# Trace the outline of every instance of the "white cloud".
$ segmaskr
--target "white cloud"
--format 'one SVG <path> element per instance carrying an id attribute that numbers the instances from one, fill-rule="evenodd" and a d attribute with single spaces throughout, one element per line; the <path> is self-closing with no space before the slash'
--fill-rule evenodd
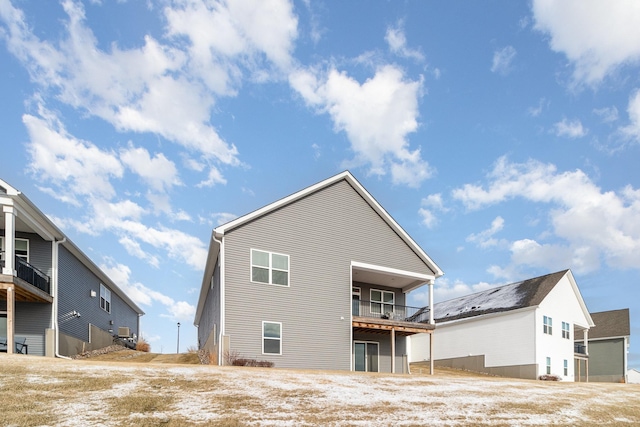
<path id="1" fill-rule="evenodd" d="M 528 110 L 528 114 L 533 117 L 539 117 L 542 112 L 549 104 L 549 103 L 545 98 L 541 98 L 538 103 L 539 104 L 535 107 L 530 107 Z"/>
<path id="2" fill-rule="evenodd" d="M 626 126 L 621 128 L 620 130 L 624 137 L 636 141 L 640 141 L 640 89 L 636 89 L 630 97 L 627 110 L 629 118 L 629 124 Z"/>
<path id="3" fill-rule="evenodd" d="M 175 164 L 169 160 L 161 153 L 151 157 L 148 151 L 141 147 L 136 148 L 130 144 L 128 148 L 120 150 L 120 160 L 130 169 L 137 174 L 152 187 L 155 191 L 164 191 L 170 189 L 172 186 L 181 184 Z"/>
<path id="4" fill-rule="evenodd" d="M 517 54 L 517 51 L 511 46 L 507 46 L 503 48 L 495 51 L 493 57 L 491 69 L 492 72 L 501 74 L 502 75 L 507 75 L 511 70 L 511 65 Z"/>
<path id="5" fill-rule="evenodd" d="M 217 184 L 226 184 L 226 180 L 215 166 L 211 166 L 209 170 L 208 179 L 204 180 L 197 184 L 197 188 L 208 187 L 212 187 Z"/>
<path id="6" fill-rule="evenodd" d="M 441 193 L 432 194 L 422 199 L 421 204 L 422 207 L 419 210 L 419 214 L 422 218 L 422 223 L 428 228 L 433 228 L 437 224 L 438 220 L 436 216 L 435 212 L 446 212 L 448 209 L 444 207 Z"/>
<path id="7" fill-rule="evenodd" d="M 420 62 L 424 61 L 424 55 L 417 49 L 408 48 L 405 34 L 401 22 L 395 27 L 389 27 L 386 32 L 385 39 L 391 51 L 395 54 L 402 57 L 413 59 Z"/>
<path id="8" fill-rule="evenodd" d="M 511 243 L 512 262 L 519 265 L 532 265 L 559 266 L 559 260 L 570 264 L 560 268 L 574 268 L 580 272 L 591 271 L 598 266 L 599 260 L 603 260 L 610 266 L 616 268 L 640 268 L 637 261 L 637 254 L 640 250 L 640 225 L 637 220 L 640 215 L 640 191 L 629 186 L 618 192 L 604 191 L 597 187 L 585 173 L 579 170 L 559 173 L 554 165 L 531 160 L 525 163 L 511 163 L 502 156 L 487 177 L 488 181 L 486 188 L 480 185 L 468 184 L 453 191 L 453 197 L 472 210 L 518 198 L 532 202 L 551 205 L 549 217 L 553 233 L 548 238 L 558 242 L 540 243 L 531 239 L 521 239 Z"/>
<path id="9" fill-rule="evenodd" d="M 584 128 L 580 120 L 578 119 L 570 121 L 565 118 L 560 122 L 556 122 L 553 127 L 555 134 L 560 137 L 566 137 L 574 139 L 584 137 L 588 132 L 588 130 Z"/>
<path id="10" fill-rule="evenodd" d="M 126 236 L 120 238 L 119 242 L 125 249 L 129 254 L 145 261 L 149 264 L 157 268 L 159 267 L 160 261 L 157 257 L 150 254 L 142 250 L 140 244 L 136 241 Z"/>
<path id="11" fill-rule="evenodd" d="M 594 109 L 592 112 L 601 118 L 602 122 L 607 123 L 611 123 L 617 121 L 619 116 L 618 109 L 614 106 L 610 107 L 606 107 L 598 109 Z"/>
<path id="12" fill-rule="evenodd" d="M 535 22 L 534 28 L 550 36 L 550 46 L 552 50 L 565 54 L 574 67 L 573 79 L 575 83 L 597 84 L 622 65 L 637 63 L 640 57 L 640 3 L 634 0 L 621 0 L 613 2 L 606 2 L 595 0 L 568 0 L 564 1 L 542 0 L 534 0 L 531 5 Z"/>
<path id="13" fill-rule="evenodd" d="M 483 291 L 503 284 L 490 284 L 485 282 L 481 282 L 474 284 L 467 284 L 462 281 L 458 280 L 451 281 L 450 279 L 442 277 L 437 279 L 434 286 L 434 303 L 445 301 L 474 293 Z M 428 297 L 428 289 L 422 288 L 409 294 L 410 303 L 421 307 L 428 306 L 429 302 Z"/>
<path id="14" fill-rule="evenodd" d="M 394 183 L 417 187 L 424 180 L 430 177 L 432 172 L 427 162 L 422 159 L 420 148 L 411 150 L 407 139 L 409 134 L 415 132 L 418 127 L 418 100 L 422 93 L 423 80 L 413 81 L 407 80 L 402 70 L 395 66 L 387 65 L 379 68 L 373 77 L 361 84 L 345 73 L 332 69 L 325 75 L 313 69 L 299 70 L 291 75 L 290 80 L 291 85 L 304 99 L 308 105 L 331 116 L 336 131 L 344 131 L 349 139 L 355 157 L 346 165 L 356 167 L 368 165 L 370 174 L 384 175 L 390 172 Z"/>
<path id="15" fill-rule="evenodd" d="M 31 157 L 30 169 L 38 174 L 42 181 L 48 181 L 68 189 L 72 194 L 93 197 L 104 197 L 109 198 L 115 196 L 115 191 L 110 182 L 111 177 L 118 178 L 122 177 L 124 169 L 116 154 L 112 151 L 102 150 L 90 142 L 77 139 L 68 134 L 61 122 L 51 115 L 47 115 L 46 119 L 25 114 L 23 120 L 29 134 L 30 140 L 27 144 L 27 150 Z"/>
<path id="16" fill-rule="evenodd" d="M 497 233 L 503 229 L 504 225 L 504 220 L 501 216 L 497 216 L 492 222 L 490 228 L 482 231 L 476 234 L 470 234 L 466 239 L 466 241 L 475 243 L 482 248 L 486 248 L 498 245 L 499 241 L 493 237 Z"/>
<path id="17" fill-rule="evenodd" d="M 191 321 L 195 313 L 195 307 L 184 301 L 176 301 L 172 298 L 148 287 L 139 282 L 131 282 L 131 271 L 129 267 L 118 263 L 111 259 L 107 259 L 105 264 L 101 265 L 100 268 L 137 304 L 143 306 L 152 306 L 154 302 L 158 302 L 165 306 L 168 313 L 160 316 L 169 318 L 179 321 Z"/>

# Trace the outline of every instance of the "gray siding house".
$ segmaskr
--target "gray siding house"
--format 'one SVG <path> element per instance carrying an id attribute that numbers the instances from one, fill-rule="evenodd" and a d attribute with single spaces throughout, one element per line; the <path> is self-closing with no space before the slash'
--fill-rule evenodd
<path id="1" fill-rule="evenodd" d="M 132 337 L 139 334 L 139 318 L 145 313 L 41 212 L 27 197 L 4 181 L 0 180 L 0 273 L 0 351 L 11 353 L 18 352 L 44 356 L 71 356 L 83 351 L 103 347 L 112 343 L 114 336 Z"/>
<path id="2" fill-rule="evenodd" d="M 223 365 L 238 357 L 271 361 L 276 367 L 349 370 L 381 372 L 400 372 L 406 369 L 406 337 L 413 334 L 428 334 L 433 342 L 434 319 L 415 318 L 416 308 L 406 307 L 406 294 L 424 285 L 428 285 L 431 299 L 434 280 L 444 273 L 348 171 L 344 172 L 220 226 L 213 231 L 194 323 L 198 328 L 199 347 L 209 351 L 212 363 Z"/>
<path id="3" fill-rule="evenodd" d="M 588 353 L 587 357 L 588 365 L 582 369 L 582 381 L 587 380 L 591 382 L 627 382 L 627 375 L 628 369 L 627 364 L 630 334 L 630 321 L 629 308 L 623 309 L 591 313 L 595 326 L 585 334 L 582 330 L 575 333 L 576 347 L 584 347 L 585 340 L 587 343 Z"/>

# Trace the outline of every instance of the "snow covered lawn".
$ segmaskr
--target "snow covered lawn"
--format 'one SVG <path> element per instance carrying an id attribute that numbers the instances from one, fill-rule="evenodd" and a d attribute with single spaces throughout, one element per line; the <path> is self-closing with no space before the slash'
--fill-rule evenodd
<path id="1" fill-rule="evenodd" d="M 195 365 L 140 364 L 116 362 L 76 361 L 0 354 L 0 426 L 180 426 L 203 425 L 240 426 L 458 426 L 480 425 L 501 426 L 565 425 L 569 426 L 640 425 L 640 385 L 616 384 L 586 384 L 515 380 L 470 375 L 447 371 L 437 372 L 436 376 L 417 374 L 409 376 L 399 375 L 247 368 L 218 367 Z"/>

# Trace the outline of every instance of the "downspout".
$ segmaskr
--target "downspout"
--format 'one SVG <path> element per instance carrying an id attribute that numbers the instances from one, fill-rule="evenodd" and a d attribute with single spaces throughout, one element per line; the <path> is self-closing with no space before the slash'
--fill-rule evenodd
<path id="1" fill-rule="evenodd" d="M 54 238 L 53 245 L 53 264 L 52 285 L 51 287 L 54 300 L 52 310 L 52 321 L 54 332 L 54 342 L 55 352 L 54 350 L 55 357 L 71 360 L 69 357 L 59 354 L 59 336 L 58 313 L 58 292 L 59 250 L 59 245 L 67 241 L 66 236 L 61 240 L 57 242 Z"/>
<path id="2" fill-rule="evenodd" d="M 218 339 L 218 365 L 223 366 L 223 350 L 224 344 L 223 340 L 225 328 L 225 278 L 224 251 L 223 240 L 224 236 L 221 236 L 220 240 L 216 239 L 215 230 L 212 234 L 212 239 L 219 244 L 219 260 L 220 268 L 219 272 L 220 278 L 220 330 L 217 332 L 219 336 Z"/>

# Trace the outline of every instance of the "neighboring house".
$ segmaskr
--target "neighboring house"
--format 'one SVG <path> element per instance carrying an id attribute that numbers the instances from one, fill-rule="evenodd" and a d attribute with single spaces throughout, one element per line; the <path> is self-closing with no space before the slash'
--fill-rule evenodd
<path id="1" fill-rule="evenodd" d="M 640 384 L 640 371 L 636 369 L 629 369 L 627 372 L 627 382 L 630 384 Z"/>
<path id="2" fill-rule="evenodd" d="M 407 321 L 418 309 L 405 306 L 407 293 L 427 284 L 431 297 L 434 279 L 444 273 L 348 171 L 344 172 L 214 229 L 212 236 L 194 323 L 198 328 L 198 346 L 209 351 L 212 364 L 226 364 L 238 357 L 270 361 L 278 367 L 390 372 L 406 371 L 406 336 L 413 334 L 425 334 L 432 338 L 433 322 L 423 318 Z"/>
<path id="3" fill-rule="evenodd" d="M 446 366 L 516 378 L 535 379 L 544 374 L 557 375 L 566 381 L 574 381 L 574 362 L 576 358 L 583 358 L 587 355 L 574 352 L 574 330 L 587 330 L 594 325 L 572 274 L 569 270 L 555 273 L 511 284 L 436 304 L 434 316 L 437 328 L 438 345 L 433 350 L 435 366 Z M 421 349 L 427 345 L 419 335 L 411 338 L 411 361 L 423 361 L 423 351 L 415 352 L 414 345 Z M 426 306 L 420 314 L 430 310 Z"/>
<path id="4" fill-rule="evenodd" d="M 19 352 L 44 356 L 72 356 L 84 350 L 89 350 L 112 344 L 114 335 L 133 336 L 139 334 L 139 317 L 145 313 L 43 214 L 27 197 L 0 179 L 0 204 L 2 208 L 0 219 L 0 244 L 1 248 L 0 271 L 0 350 L 10 353 Z"/>
<path id="5" fill-rule="evenodd" d="M 595 325 L 586 335 L 581 331 L 576 331 L 575 338 L 577 344 L 584 345 L 585 337 L 588 343 L 588 382 L 625 382 L 627 370 L 627 359 L 630 335 L 630 323 L 629 308 L 602 312 L 590 313 Z M 586 376 L 585 372 L 581 373 Z"/>

